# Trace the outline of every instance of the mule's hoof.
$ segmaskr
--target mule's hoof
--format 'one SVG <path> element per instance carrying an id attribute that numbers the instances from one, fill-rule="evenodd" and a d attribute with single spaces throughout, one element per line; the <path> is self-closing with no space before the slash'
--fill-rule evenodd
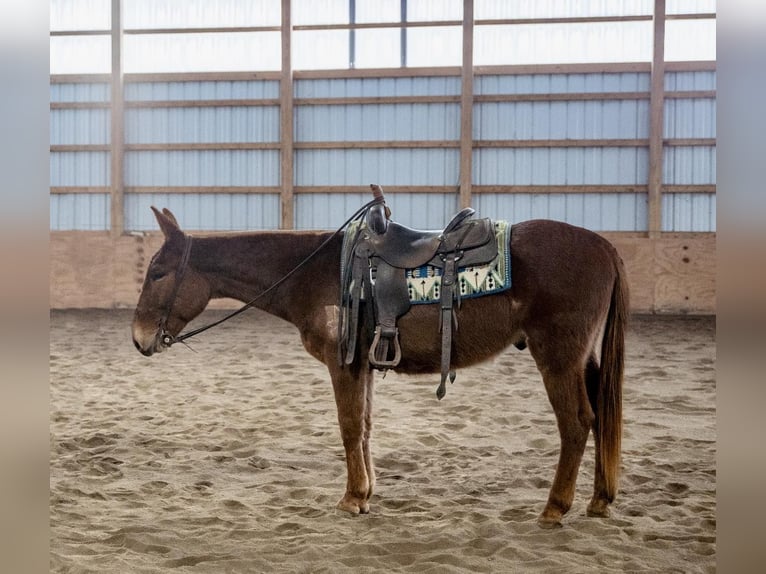
<path id="1" fill-rule="evenodd" d="M 557 506 L 548 504 L 540 515 L 537 520 L 538 524 L 541 528 L 548 529 L 560 528 L 562 526 L 561 521 L 564 514 Z"/>
<path id="2" fill-rule="evenodd" d="M 539 527 L 545 529 L 552 529 L 561 528 L 562 526 L 560 518 L 549 518 L 544 516 L 540 516 L 537 521 Z"/>
<path id="3" fill-rule="evenodd" d="M 595 500 L 594 498 L 589 504 L 586 511 L 587 516 L 592 517 L 608 518 L 610 515 L 610 510 L 607 501 L 601 499 Z"/>
<path id="4" fill-rule="evenodd" d="M 340 510 L 356 515 L 369 513 L 369 503 L 360 499 L 346 495 L 338 502 L 337 507 Z"/>

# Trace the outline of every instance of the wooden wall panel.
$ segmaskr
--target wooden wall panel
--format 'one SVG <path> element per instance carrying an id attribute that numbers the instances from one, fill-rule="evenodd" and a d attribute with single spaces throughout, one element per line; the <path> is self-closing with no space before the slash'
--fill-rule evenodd
<path id="1" fill-rule="evenodd" d="M 51 308 L 89 307 L 102 308 L 112 307 L 115 300 L 113 289 L 114 253 L 114 242 L 107 232 L 55 232 L 51 234 L 49 275 L 50 301 Z"/>
<path id="2" fill-rule="evenodd" d="M 653 311 L 654 301 L 654 249 L 653 242 L 646 238 L 639 238 L 623 237 L 616 233 L 610 234 L 604 234 L 604 236 L 614 244 L 623 260 L 627 273 L 630 292 L 630 301 L 631 309 L 635 312 L 644 312 L 649 313 Z"/>
<path id="3" fill-rule="evenodd" d="M 716 247 L 714 234 L 697 237 L 664 238 L 654 243 L 655 291 L 654 311 L 660 313 L 705 313 L 716 308 Z"/>
<path id="4" fill-rule="evenodd" d="M 51 308 L 133 308 L 137 302 L 146 269 L 152 256 L 161 246 L 164 237 L 158 233 L 128 235 L 112 238 L 108 232 L 52 232 L 50 236 L 49 298 Z M 652 239 L 633 233 L 604 233 L 605 237 L 615 245 L 626 266 L 631 294 L 631 311 L 641 313 L 679 313 L 716 314 L 716 234 L 674 234 Z M 212 302 L 211 308 L 235 308 L 240 304 L 230 299 Z"/>

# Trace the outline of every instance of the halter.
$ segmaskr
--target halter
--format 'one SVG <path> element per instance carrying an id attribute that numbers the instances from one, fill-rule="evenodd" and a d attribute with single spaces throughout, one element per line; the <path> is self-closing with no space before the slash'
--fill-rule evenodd
<path id="1" fill-rule="evenodd" d="M 191 249 L 192 237 L 187 235 L 185 240 L 184 251 L 176 273 L 176 282 L 165 314 L 159 324 L 161 346 L 168 348 L 174 344 L 185 340 L 222 323 L 243 312 L 254 305 L 258 300 L 274 290 L 315 257 L 333 238 L 347 227 L 352 221 L 362 218 L 372 206 L 386 202 L 381 194 L 364 205 L 348 219 L 312 252 L 285 275 L 240 308 L 213 322 L 185 333 L 174 336 L 167 331 L 167 324 L 184 275 L 188 266 Z"/>
<path id="2" fill-rule="evenodd" d="M 167 310 L 159 323 L 161 345 L 168 347 L 179 340 L 169 333 L 167 329 L 167 324 L 180 288 L 182 280 L 188 266 L 188 262 L 190 257 L 192 241 L 192 236 L 185 236 L 184 250 L 176 272 L 175 284 L 167 306 Z"/>

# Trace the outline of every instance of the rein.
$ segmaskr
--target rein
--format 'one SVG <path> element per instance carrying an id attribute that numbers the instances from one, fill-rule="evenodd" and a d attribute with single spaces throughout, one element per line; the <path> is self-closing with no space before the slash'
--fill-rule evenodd
<path id="1" fill-rule="evenodd" d="M 167 331 L 167 324 L 184 275 L 187 268 L 191 250 L 192 237 L 187 235 L 183 255 L 179 264 L 176 281 L 168 309 L 160 323 L 160 342 L 165 347 L 169 347 L 201 333 L 226 321 L 238 315 L 254 305 L 257 301 L 277 288 L 318 254 L 321 250 L 327 246 L 332 239 L 354 221 L 365 216 L 369 209 L 375 205 L 385 203 L 382 196 L 376 197 L 361 207 L 311 253 L 285 275 L 240 308 L 213 322 L 185 333 L 174 336 Z"/>

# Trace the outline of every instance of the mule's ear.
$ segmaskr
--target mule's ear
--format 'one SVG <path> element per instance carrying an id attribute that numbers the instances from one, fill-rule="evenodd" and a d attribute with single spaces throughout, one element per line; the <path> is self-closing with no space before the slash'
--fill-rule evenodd
<path id="1" fill-rule="evenodd" d="M 161 212 L 153 206 L 150 207 L 154 213 L 158 223 L 166 239 L 169 240 L 176 238 L 183 238 L 184 235 L 177 221 L 173 215 L 169 210 L 165 209 Z"/>
<path id="2" fill-rule="evenodd" d="M 162 212 L 171 222 L 175 224 L 175 225 L 180 231 L 180 226 L 172 212 L 168 209 L 163 207 Z"/>

